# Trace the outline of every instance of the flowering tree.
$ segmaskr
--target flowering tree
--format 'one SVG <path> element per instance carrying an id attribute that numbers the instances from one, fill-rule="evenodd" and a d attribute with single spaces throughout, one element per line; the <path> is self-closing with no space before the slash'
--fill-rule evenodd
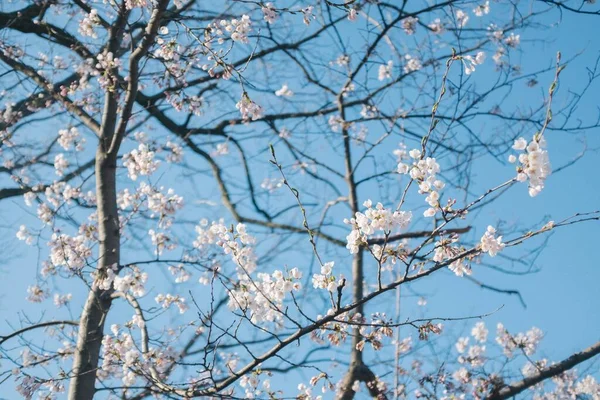
<path id="1" fill-rule="evenodd" d="M 39 267 L 27 265 L 35 279 L 24 296 L 44 313 L 36 322 L 13 313 L 0 338 L 0 382 L 28 398 L 141 398 L 243 397 L 311 399 L 327 395 L 350 400 L 360 391 L 376 398 L 542 398 L 600 398 L 600 386 L 592 375 L 577 375 L 572 368 L 600 353 L 600 342 L 555 364 L 535 354 L 543 334 L 537 327 L 520 334 L 499 323 L 492 340 L 485 320 L 474 322 L 469 336 L 452 335 L 453 322 L 487 315 L 411 317 L 401 306 L 401 289 L 447 271 L 491 291 L 519 294 L 478 280 L 476 273 L 495 257 L 497 268 L 526 274 L 543 245 L 529 245 L 552 231 L 600 218 L 598 212 L 581 212 L 534 226 L 506 227 L 499 219 L 486 221 L 483 233 L 472 215 L 494 207 L 498 199 L 524 192 L 533 197 L 543 192 L 551 172 L 547 143 L 558 133 L 579 133 L 598 126 L 596 119 L 582 120 L 575 111 L 599 73 L 591 66 L 585 86 L 565 91 L 562 106 L 555 106 L 561 74 L 569 61 L 553 55 L 536 70 L 523 70 L 517 61 L 525 51 L 520 39 L 542 27 L 546 16 L 559 12 L 598 15 L 590 3 L 545 1 L 530 3 L 455 0 L 402 2 L 372 0 L 293 2 L 162 0 L 42 1 L 2 4 L 0 51 L 4 103 L 0 120 L 4 204 L 23 214 L 23 225 L 7 231 L 30 246 L 41 260 Z M 520 109 L 511 89 L 516 85 L 548 87 L 533 108 Z M 10 201 L 22 196 L 30 212 Z M 566 171 L 580 156 L 554 170 Z"/>

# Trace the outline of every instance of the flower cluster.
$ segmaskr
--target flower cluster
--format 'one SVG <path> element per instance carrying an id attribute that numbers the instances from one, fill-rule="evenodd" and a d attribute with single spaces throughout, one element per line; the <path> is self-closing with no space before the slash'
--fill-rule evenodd
<path id="1" fill-rule="evenodd" d="M 462 29 L 467 23 L 469 19 L 469 18 L 468 14 L 463 11 L 459 9 L 460 10 L 457 10 L 455 14 L 457 26 Z"/>
<path id="2" fill-rule="evenodd" d="M 159 228 L 166 229 L 172 225 L 175 213 L 183 208 L 183 198 L 175 193 L 173 189 L 168 189 L 164 194 L 164 187 L 154 187 L 142 181 L 134 193 L 131 193 L 128 188 L 117 194 L 117 204 L 122 211 L 131 208 L 133 212 L 139 212 L 145 206 L 150 212 L 150 218 L 159 217 Z"/>
<path id="3" fill-rule="evenodd" d="M 295 94 L 294 93 L 291 89 L 290 90 L 287 84 L 284 84 L 280 89 L 275 92 L 275 95 L 279 97 L 291 97 Z"/>
<path id="4" fill-rule="evenodd" d="M 491 257 L 495 257 L 505 246 L 502 242 L 502 236 L 496 237 L 496 230 L 492 226 L 488 226 L 486 231 L 480 240 L 481 250 L 488 253 Z"/>
<path id="5" fill-rule="evenodd" d="M 183 161 L 183 155 L 184 155 L 182 146 L 177 143 L 173 142 L 169 140 L 169 141 L 166 142 L 165 147 L 169 153 L 167 154 L 166 158 L 167 162 L 172 163 L 179 163 Z"/>
<path id="6" fill-rule="evenodd" d="M 422 64 L 420 59 L 418 57 L 414 57 L 408 54 L 406 54 L 404 58 L 405 58 L 405 64 L 403 69 L 406 74 L 416 71 L 418 71 L 422 68 Z"/>
<path id="7" fill-rule="evenodd" d="M 266 177 L 263 181 L 262 180 L 261 187 L 269 192 L 273 192 L 277 189 L 282 187 L 284 183 L 282 178 L 270 178 Z"/>
<path id="8" fill-rule="evenodd" d="M 72 299 L 72 294 L 68 293 L 68 294 L 63 295 L 56 293 L 54 296 L 53 301 L 55 306 L 59 308 L 64 306 L 68 304 Z"/>
<path id="9" fill-rule="evenodd" d="M 483 52 L 478 52 L 475 57 L 468 55 L 461 58 L 463 64 L 465 68 L 464 70 L 466 75 L 469 75 L 475 71 L 475 67 L 482 64 L 485 60 L 485 53 Z"/>
<path id="10" fill-rule="evenodd" d="M 393 61 L 390 60 L 385 64 L 379 66 L 378 75 L 378 79 L 379 81 L 383 81 L 387 79 L 392 79 L 392 74 L 391 76 L 393 65 Z"/>
<path id="11" fill-rule="evenodd" d="M 116 276 L 114 280 L 114 288 L 116 291 L 124 293 L 129 292 L 137 297 L 141 297 L 146 293 L 144 285 L 146 282 L 148 277 L 147 273 L 142 271 L 136 266 L 131 266 L 131 273 L 127 273 L 122 277 Z"/>
<path id="12" fill-rule="evenodd" d="M 148 6 L 147 5 L 147 0 L 126 0 L 125 2 L 126 8 L 130 10 L 134 8 L 139 8 Z"/>
<path id="13" fill-rule="evenodd" d="M 261 385 L 260 376 L 262 375 L 271 376 L 271 372 L 267 371 L 260 371 L 251 371 L 253 372 L 240 378 L 240 385 L 244 390 L 245 394 L 245 398 L 249 399 L 262 398 L 275 398 L 276 393 L 271 390 L 271 384 L 269 379 L 264 379 Z M 230 370 L 233 370 L 233 367 L 230 367 Z"/>
<path id="14" fill-rule="evenodd" d="M 272 2 L 269 2 L 264 5 L 261 9 L 264 15 L 264 19 L 267 23 L 272 24 L 276 21 L 277 17 L 277 15 L 276 10 Z"/>
<path id="15" fill-rule="evenodd" d="M 246 92 L 244 92 L 240 101 L 236 105 L 236 107 L 240 112 L 243 120 L 246 121 L 249 119 L 256 120 L 262 117 L 263 111 L 262 107 L 250 99 L 250 98 Z"/>
<path id="16" fill-rule="evenodd" d="M 153 370 L 160 374 L 166 372 L 180 357 L 171 346 L 159 347 L 149 347 L 147 351 L 142 353 L 131 334 L 127 333 L 121 331 L 119 325 L 113 324 L 111 327 L 111 333 L 104 336 L 102 342 L 102 365 L 98 373 L 99 378 L 104 379 L 110 376 L 116 377 L 120 377 L 125 386 L 132 386 L 140 376 L 151 376 Z"/>
<path id="17" fill-rule="evenodd" d="M 116 78 L 113 74 L 113 70 L 117 69 L 121 66 L 121 62 L 118 58 L 114 57 L 113 52 L 105 52 L 97 56 L 97 62 L 95 66 L 96 69 L 93 71 L 93 75 L 99 75 L 98 82 L 101 88 L 109 91 L 113 90 L 116 83 Z"/>
<path id="18" fill-rule="evenodd" d="M 485 0 L 487 1 L 483 4 L 479 5 L 473 9 L 473 13 L 478 17 L 489 14 L 490 10 L 489 0 Z"/>
<path id="19" fill-rule="evenodd" d="M 329 117 L 328 122 L 329 125 L 332 132 L 338 132 L 342 130 L 345 124 L 345 122 L 340 115 L 333 115 Z"/>
<path id="20" fill-rule="evenodd" d="M 338 280 L 332 274 L 334 262 L 327 262 L 322 265 L 320 270 L 320 274 L 313 274 L 312 281 L 314 288 L 322 289 L 326 289 L 330 292 L 334 293 L 341 284 L 342 284 L 343 280 L 343 276 Z"/>
<path id="21" fill-rule="evenodd" d="M 189 307 L 188 307 L 184 298 L 178 295 L 164 294 L 159 294 L 155 297 L 155 301 L 160 304 L 162 308 L 166 309 L 170 307 L 171 305 L 175 304 L 179 310 L 180 314 L 185 313 Z"/>
<path id="22" fill-rule="evenodd" d="M 28 293 L 27 300 L 31 302 L 38 303 L 39 303 L 45 300 L 49 295 L 49 293 L 38 285 L 32 285 L 28 287 L 27 292 Z"/>
<path id="23" fill-rule="evenodd" d="M 232 260 L 238 268 L 238 276 L 239 280 L 248 279 L 248 275 L 252 273 L 256 268 L 256 257 L 252 246 L 255 242 L 255 238 L 248 234 L 244 224 L 237 224 L 235 231 L 228 229 L 224 224 L 223 220 L 216 222 L 214 221 L 209 225 L 207 220 L 203 220 L 196 227 L 197 237 L 193 244 L 195 248 L 201 250 L 210 245 L 216 245 L 222 248 L 225 254 L 231 255 Z"/>
<path id="24" fill-rule="evenodd" d="M 465 251 L 464 247 L 459 247 L 451 245 L 457 242 L 459 238 L 458 235 L 454 235 L 449 238 L 443 238 L 436 242 L 434 252 L 433 261 L 440 263 L 446 260 L 455 259 L 447 266 L 455 275 L 460 277 L 471 274 L 471 269 L 466 261 L 465 257 L 457 257 Z"/>
<path id="25" fill-rule="evenodd" d="M 253 323 L 268 322 L 281 322 L 283 315 L 282 307 L 286 294 L 301 289 L 301 284 L 299 281 L 303 275 L 297 268 L 293 268 L 286 274 L 278 269 L 271 274 L 263 273 L 257 273 L 257 279 L 251 281 L 249 277 L 240 280 L 240 284 L 234 290 L 230 291 L 229 307 L 233 310 L 239 309 L 249 314 Z"/>
<path id="26" fill-rule="evenodd" d="M 517 35 L 513 33 L 512 33 L 507 37 L 506 37 L 504 41 L 507 46 L 510 47 L 515 48 L 519 46 L 520 44 L 520 35 Z"/>
<path id="27" fill-rule="evenodd" d="M 151 228 L 148 232 L 155 250 L 154 251 L 156 255 L 161 255 L 165 250 L 169 251 L 176 248 L 176 244 L 172 242 L 170 236 L 163 232 L 157 232 L 152 229 Z"/>
<path id="28" fill-rule="evenodd" d="M 204 45 L 208 48 L 212 47 L 212 42 L 215 41 L 219 44 L 225 43 L 227 34 L 234 42 L 249 43 L 248 35 L 252 29 L 252 22 L 248 15 L 244 15 L 240 18 L 234 18 L 230 20 L 226 20 L 224 19 L 212 22 L 206 29 L 204 38 L 205 42 Z M 212 55 L 209 59 L 214 59 Z"/>
<path id="29" fill-rule="evenodd" d="M 69 271 L 78 271 L 86 265 L 88 259 L 93 254 L 87 237 L 81 234 L 73 237 L 63 234 L 54 233 L 48 244 L 50 248 L 50 261 L 53 267 L 64 267 Z"/>
<path id="30" fill-rule="evenodd" d="M 351 327 L 350 323 L 357 324 L 364 323 L 364 319 L 360 313 L 351 313 L 346 312 L 339 315 L 332 321 L 326 323 L 320 326 L 321 327 L 311 333 L 311 340 L 320 344 L 329 343 L 335 346 L 338 346 L 346 341 Z M 334 312 L 333 309 L 329 309 L 326 314 L 331 316 Z M 317 320 L 323 319 L 324 315 L 318 315 Z"/>
<path id="31" fill-rule="evenodd" d="M 112 286 L 118 292 L 125 293 L 129 292 L 136 297 L 141 297 L 146 293 L 145 284 L 148 278 L 147 273 L 142 271 L 136 266 L 131 266 L 128 268 L 132 271 L 121 277 L 117 275 L 118 271 L 118 267 L 115 265 L 111 268 L 107 268 L 104 272 L 96 271 L 92 273 L 94 279 L 93 288 L 98 288 L 102 290 L 109 290 Z"/>
<path id="32" fill-rule="evenodd" d="M 313 6 L 309 6 L 300 10 L 302 12 L 303 16 L 303 21 L 305 25 L 310 25 L 311 21 L 312 20 L 316 18 L 313 14 L 313 10 L 314 8 Z"/>
<path id="33" fill-rule="evenodd" d="M 95 39 L 98 37 L 95 28 L 100 25 L 100 21 L 97 10 L 92 9 L 89 14 L 86 14 L 84 18 L 79 23 L 78 31 L 82 36 L 87 37 L 91 37 Z"/>
<path id="34" fill-rule="evenodd" d="M 348 11 L 348 20 L 353 22 L 357 20 L 358 16 L 358 12 L 356 8 L 350 8 Z"/>
<path id="35" fill-rule="evenodd" d="M 210 25 L 211 33 L 214 33 L 218 37 L 224 36 L 225 32 L 229 33 L 232 40 L 241 43 L 249 43 L 248 35 L 251 31 L 251 27 L 252 23 L 248 15 L 243 15 L 240 19 L 234 18 L 229 21 L 227 20 L 221 20 Z M 223 42 L 223 38 L 219 38 L 219 43 Z"/>
<path id="36" fill-rule="evenodd" d="M 515 335 L 510 334 L 503 324 L 499 323 L 497 326 L 497 334 L 496 341 L 503 349 L 504 354 L 511 359 L 516 349 L 521 349 L 528 357 L 534 354 L 543 336 L 543 332 L 539 329 L 535 327 L 524 333 L 519 333 Z"/>
<path id="37" fill-rule="evenodd" d="M 441 18 L 436 18 L 434 21 L 429 24 L 428 25 L 429 29 L 435 34 L 441 34 L 444 30 L 444 26 L 440 19 Z"/>
<path id="38" fill-rule="evenodd" d="M 411 220 L 413 214 L 409 211 L 394 211 L 387 209 L 379 202 L 373 209 L 371 200 L 367 200 L 362 205 L 367 208 L 364 213 L 360 212 L 356 212 L 355 217 L 349 220 L 344 218 L 344 223 L 352 226 L 352 230 L 347 237 L 347 247 L 352 255 L 357 253 L 361 245 L 366 245 L 369 237 L 374 235 L 377 232 L 382 232 L 387 236 L 393 231 L 403 229 L 407 227 Z"/>
<path id="39" fill-rule="evenodd" d="M 394 322 L 392 320 L 387 318 L 385 314 L 376 313 L 372 315 L 370 323 L 360 327 L 359 332 L 361 336 L 361 340 L 356 345 L 356 350 L 363 351 L 365 344 L 370 343 L 372 348 L 376 351 L 380 350 L 383 346 L 382 340 L 386 337 L 392 337 L 394 332 L 390 325 Z"/>
<path id="40" fill-rule="evenodd" d="M 69 163 L 67 159 L 65 157 L 63 153 L 60 153 L 55 156 L 54 163 L 55 172 L 58 176 L 62 176 L 64 175 L 64 171 L 69 167 Z"/>
<path id="41" fill-rule="evenodd" d="M 221 156 L 229 154 L 229 145 L 226 141 L 222 143 L 218 143 L 216 146 L 215 150 L 211 152 L 211 156 L 216 157 Z"/>
<path id="42" fill-rule="evenodd" d="M 399 153 L 395 154 L 402 160 L 398 164 L 397 171 L 402 174 L 409 173 L 412 179 L 416 180 L 419 184 L 419 193 L 423 194 L 427 194 L 426 201 L 431 207 L 424 212 L 424 217 L 432 217 L 441 209 L 439 201 L 439 190 L 443 189 L 445 185 L 441 180 L 437 179 L 437 175 L 440 171 L 440 167 L 435 158 L 428 157 L 423 158 L 420 150 L 414 149 L 408 152 L 409 156 L 413 159 L 412 168 L 401 159 L 405 158 L 405 153 Z"/>
<path id="43" fill-rule="evenodd" d="M 68 129 L 59 130 L 58 144 L 65 150 L 70 150 L 72 146 L 77 151 L 82 151 L 86 140 L 82 138 L 77 128 L 75 127 L 71 127 Z"/>
<path id="44" fill-rule="evenodd" d="M 137 148 L 128 153 L 123 156 L 123 165 L 127 168 L 130 179 L 135 180 L 141 175 L 151 175 L 158 167 L 160 161 L 154 159 L 155 153 L 149 149 L 148 144 L 141 143 Z"/>
<path id="45" fill-rule="evenodd" d="M 29 231 L 25 225 L 20 225 L 19 231 L 16 234 L 17 239 L 22 240 L 20 241 L 25 241 L 26 244 L 29 245 L 33 244 L 34 238 Z"/>
<path id="46" fill-rule="evenodd" d="M 413 35 L 416 31 L 416 27 L 419 19 L 415 17 L 407 17 L 401 21 L 402 27 L 402 28 L 407 35 Z"/>
<path id="47" fill-rule="evenodd" d="M 179 265 L 175 266 L 169 266 L 168 269 L 171 274 L 176 277 L 175 279 L 175 283 L 181 283 L 185 282 L 189 280 L 191 276 L 189 272 L 182 266 L 184 265 Z"/>
<path id="48" fill-rule="evenodd" d="M 546 143 L 545 138 L 537 136 L 528 144 L 526 140 L 522 137 L 517 139 L 512 147 L 514 150 L 523 151 L 518 157 L 511 155 L 509 157 L 509 162 L 514 163 L 518 160 L 520 164 L 517 167 L 517 180 L 521 182 L 529 181 L 529 195 L 534 198 L 543 190 L 545 181 L 551 173 L 551 168 L 548 153 L 545 149 Z"/>
<path id="49" fill-rule="evenodd" d="M 166 61 L 172 61 L 170 60 L 178 61 L 182 52 L 182 48 L 180 44 L 178 44 L 176 38 L 166 41 L 159 37 L 160 38 L 155 39 L 160 46 L 154 53 L 154 57 L 162 59 Z"/>
<path id="50" fill-rule="evenodd" d="M 486 350 L 486 346 L 480 344 L 487 342 L 488 331 L 483 322 L 479 322 L 471 329 L 471 335 L 479 344 L 468 346 L 470 338 L 468 337 L 463 337 L 459 338 L 455 346 L 459 355 L 458 360 L 460 364 L 468 364 L 472 367 L 482 366 L 484 364 L 485 360 L 483 356 Z M 462 377 L 457 380 L 462 380 L 465 375 L 465 370 L 461 368 L 462 372 L 457 373 Z"/>

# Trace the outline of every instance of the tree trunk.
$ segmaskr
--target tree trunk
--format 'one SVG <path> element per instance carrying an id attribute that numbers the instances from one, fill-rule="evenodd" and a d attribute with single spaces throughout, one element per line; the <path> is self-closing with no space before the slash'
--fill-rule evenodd
<path id="1" fill-rule="evenodd" d="M 100 350 L 106 317 L 112 302 L 111 296 L 112 290 L 103 290 L 95 289 L 90 291 L 80 318 L 79 332 L 70 384 L 69 395 L 69 400 L 79 400 L 92 399 L 95 391 L 95 382 Z M 101 142 L 98 147 L 95 170 L 96 176 L 97 209 L 99 242 L 99 253 L 98 270 L 101 274 L 108 269 L 119 265 L 120 253 L 120 238 L 118 214 L 116 195 L 116 157 L 112 155 L 107 156 Z"/>

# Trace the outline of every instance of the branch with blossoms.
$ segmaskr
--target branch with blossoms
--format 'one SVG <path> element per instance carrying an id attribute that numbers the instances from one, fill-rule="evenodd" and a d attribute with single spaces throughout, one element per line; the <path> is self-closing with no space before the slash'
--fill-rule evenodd
<path id="1" fill-rule="evenodd" d="M 160 382 L 151 381 L 153 384 L 180 396 L 204 396 L 218 393 L 224 390 L 239 379 L 273 357 L 286 347 L 302 338 L 318 330 L 329 330 L 331 325 L 335 324 L 339 326 L 351 325 L 362 325 L 366 323 L 355 320 L 350 313 L 361 305 L 366 303 L 401 285 L 421 279 L 433 273 L 471 256 L 483 253 L 483 245 L 467 249 L 452 257 L 436 264 L 427 270 L 419 271 L 414 274 L 400 279 L 370 293 L 358 301 L 344 306 L 337 310 L 330 310 L 327 315 L 318 319 L 312 324 L 306 325 L 284 339 L 280 339 L 279 343 L 263 354 L 255 357 L 253 361 L 236 371 L 232 371 L 232 375 L 217 383 L 212 387 L 205 389 L 197 389 L 192 386 L 185 389 L 178 389 Z M 595 212 L 590 216 L 586 215 L 584 218 L 578 219 L 574 216 L 555 224 L 549 224 L 537 230 L 507 241 L 507 245 L 512 246 L 522 243 L 540 234 L 545 233 L 557 228 L 577 223 L 600 220 L 600 212 Z M 430 332 L 440 334 L 440 329 L 428 323 L 417 328 L 424 331 L 420 335 L 426 335 Z M 437 318 L 427 319 L 429 322 Z M 375 321 L 374 325 L 382 325 Z M 335 332 L 339 331 L 339 328 L 334 328 Z M 344 322 L 347 317 L 349 322 Z"/>

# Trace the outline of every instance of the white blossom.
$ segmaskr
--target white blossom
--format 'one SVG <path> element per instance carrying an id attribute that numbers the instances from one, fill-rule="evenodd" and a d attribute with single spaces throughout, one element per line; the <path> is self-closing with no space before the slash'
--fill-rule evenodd
<path id="1" fill-rule="evenodd" d="M 282 87 L 275 92 L 275 95 L 279 97 L 292 97 L 294 94 L 295 93 L 291 90 L 289 88 L 287 84 L 283 84 Z"/>
<path id="2" fill-rule="evenodd" d="M 155 153 L 149 149 L 148 145 L 142 142 L 137 148 L 128 153 L 123 156 L 123 164 L 128 170 L 129 178 L 135 181 L 140 176 L 151 175 L 158 168 L 160 161 L 154 159 Z"/>
<path id="3" fill-rule="evenodd" d="M 65 157 L 63 153 L 60 153 L 55 156 L 54 163 L 55 173 L 60 176 L 64 176 L 64 171 L 69 167 L 69 163 L 67 159 Z"/>
<path id="4" fill-rule="evenodd" d="M 417 24 L 419 19 L 411 16 L 411 17 L 404 18 L 401 22 L 402 26 L 402 28 L 407 35 L 412 35 L 415 33 Z"/>
<path id="5" fill-rule="evenodd" d="M 372 206 L 372 202 L 368 200 L 363 204 L 366 209 L 364 212 L 356 212 L 354 218 L 343 222 L 352 226 L 352 230 L 347 237 L 347 243 L 346 248 L 349 248 L 351 255 L 357 253 L 361 245 L 365 245 L 369 237 L 374 235 L 377 232 L 382 232 L 387 235 L 393 231 L 403 229 L 407 227 L 411 220 L 413 214 L 409 211 L 394 211 L 387 209 L 379 202 L 374 209 Z"/>
<path id="6" fill-rule="evenodd" d="M 393 63 L 391 60 L 384 64 L 379 66 L 378 75 L 378 79 L 379 81 L 383 81 L 387 79 L 391 79 L 392 78 L 391 71 L 392 73 Z"/>
<path id="7" fill-rule="evenodd" d="M 531 197 L 534 197 L 542 191 L 545 185 L 545 181 L 551 173 L 551 168 L 548 153 L 544 148 L 546 144 L 545 139 L 542 137 L 537 140 L 535 138 L 528 144 L 524 138 L 519 138 L 514 142 L 513 149 L 519 151 L 525 151 L 517 157 L 513 155 L 508 159 L 512 163 L 518 159 L 519 163 L 517 170 L 517 180 L 521 182 L 529 181 L 529 193 Z"/>
<path id="8" fill-rule="evenodd" d="M 495 237 L 496 231 L 494 227 L 488 226 L 486 231 L 480 240 L 481 246 L 482 251 L 488 253 L 491 257 L 495 257 L 506 245 L 502 242 L 502 236 Z"/>
<path id="9" fill-rule="evenodd" d="M 406 62 L 404 67 L 403 69 L 405 73 L 408 73 L 420 70 L 422 66 L 420 59 L 407 54 L 405 57 Z"/>
<path id="10" fill-rule="evenodd" d="M 264 15 L 264 19 L 267 23 L 272 24 L 276 21 L 277 17 L 276 9 L 275 8 L 272 2 L 267 2 L 261 9 Z"/>
<path id="11" fill-rule="evenodd" d="M 460 10 L 457 10 L 455 14 L 456 18 L 456 21 L 459 28 L 463 28 L 467 23 L 469 19 L 469 16 L 463 11 L 459 9 Z"/>
<path id="12" fill-rule="evenodd" d="M 98 37 L 97 33 L 95 30 L 96 27 L 100 25 L 100 20 L 96 9 L 92 9 L 89 14 L 86 14 L 84 18 L 80 21 L 79 25 L 78 32 L 83 36 L 91 37 L 95 39 Z"/>
<path id="13" fill-rule="evenodd" d="M 489 14 L 490 10 L 489 0 L 487 0 L 482 4 L 473 9 L 473 13 L 478 17 Z"/>
<path id="14" fill-rule="evenodd" d="M 244 92 L 240 101 L 236 105 L 236 107 L 240 112 L 243 120 L 249 120 L 247 119 L 255 120 L 261 118 L 263 114 L 263 109 L 257 104 L 250 99 L 246 92 Z"/>
<path id="15" fill-rule="evenodd" d="M 28 246 L 29 245 L 33 244 L 34 238 L 28 230 L 25 225 L 20 225 L 19 231 L 16 233 L 16 237 L 20 240 L 25 242 Z"/>

